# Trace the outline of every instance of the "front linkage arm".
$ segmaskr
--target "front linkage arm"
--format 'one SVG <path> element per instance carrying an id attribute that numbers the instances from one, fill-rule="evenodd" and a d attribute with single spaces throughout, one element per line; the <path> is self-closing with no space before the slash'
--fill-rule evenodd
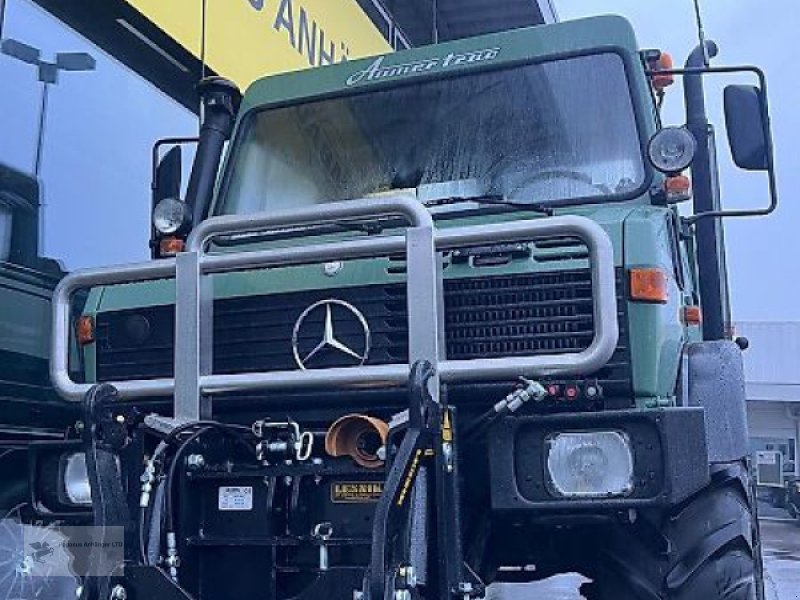
<path id="1" fill-rule="evenodd" d="M 81 600 L 102 600 L 112 597 L 113 573 L 103 556 L 108 538 L 114 528 L 124 532 L 125 548 L 130 548 L 132 539 L 129 523 L 129 513 L 122 482 L 118 453 L 127 443 L 126 425 L 111 419 L 111 407 L 117 400 L 117 390 L 109 384 L 99 384 L 91 388 L 85 397 L 83 406 L 84 418 L 83 442 L 85 447 L 87 470 L 92 492 L 93 523 L 98 537 L 89 557 L 93 575 L 85 578 Z"/>
<path id="2" fill-rule="evenodd" d="M 440 599 L 461 598 L 483 594 L 483 587 L 478 580 L 466 581 L 461 542 L 460 515 L 454 409 L 443 405 L 432 398 L 427 385 L 435 370 L 428 361 L 419 361 L 412 366 L 409 382 L 409 406 L 408 425 L 398 449 L 392 458 L 384 491 L 377 505 L 373 525 L 371 561 L 365 577 L 363 600 L 389 600 L 426 597 Z M 424 547 L 421 553 L 412 552 L 412 546 L 421 541 Z M 420 528 L 411 524 L 415 519 L 422 524 L 423 540 L 419 540 Z"/>
<path id="3" fill-rule="evenodd" d="M 160 600 L 191 600 L 191 596 L 169 578 L 160 567 L 142 565 L 134 549 L 138 547 L 134 540 L 135 536 L 122 480 L 129 474 L 122 468 L 126 463 L 125 453 L 132 441 L 132 430 L 140 421 L 141 416 L 136 409 L 122 411 L 117 409 L 119 399 L 117 389 L 108 383 L 91 386 L 84 399 L 83 406 L 84 424 L 83 441 L 92 496 L 94 534 L 89 566 L 91 575 L 84 577 L 79 600 L 104 600 L 108 599 L 154 597 Z M 117 542 L 120 531 L 124 536 L 124 564 L 112 565 L 104 554 L 107 543 Z"/>

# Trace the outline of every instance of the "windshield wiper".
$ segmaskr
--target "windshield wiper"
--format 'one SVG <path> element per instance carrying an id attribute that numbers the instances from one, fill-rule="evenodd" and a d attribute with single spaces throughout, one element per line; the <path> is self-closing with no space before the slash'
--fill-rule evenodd
<path id="1" fill-rule="evenodd" d="M 472 197 L 466 196 L 457 196 L 432 199 L 423 203 L 427 207 L 433 207 L 456 204 L 463 202 L 473 202 L 484 205 L 508 206 L 540 213 L 551 217 L 554 213 L 553 208 L 539 203 L 521 202 L 508 199 L 501 195 L 481 195 Z"/>
<path id="2" fill-rule="evenodd" d="M 338 228 L 350 231 L 355 231 L 365 233 L 369 235 L 374 235 L 382 233 L 385 227 L 380 223 L 376 221 L 361 222 L 357 221 L 335 221 L 331 224 Z"/>

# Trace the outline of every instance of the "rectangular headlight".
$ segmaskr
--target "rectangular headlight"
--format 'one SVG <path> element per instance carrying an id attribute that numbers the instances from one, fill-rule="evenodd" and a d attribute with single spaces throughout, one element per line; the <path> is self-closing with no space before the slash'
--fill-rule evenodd
<path id="1" fill-rule="evenodd" d="M 92 502 L 90 484 L 87 471 L 86 456 L 84 452 L 77 452 L 66 456 L 64 460 L 63 472 L 63 489 L 67 500 L 72 504 L 78 506 L 91 506 Z"/>
<path id="2" fill-rule="evenodd" d="M 551 493 L 565 497 L 597 498 L 615 496 L 624 496 L 633 490 L 633 456 L 627 435 L 618 431 L 595 431 L 591 432 L 556 433 L 546 439 L 546 461 Z"/>

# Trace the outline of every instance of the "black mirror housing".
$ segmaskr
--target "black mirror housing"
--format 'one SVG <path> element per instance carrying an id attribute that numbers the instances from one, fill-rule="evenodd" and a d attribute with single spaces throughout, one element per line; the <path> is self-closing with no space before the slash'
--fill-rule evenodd
<path id="1" fill-rule="evenodd" d="M 150 212 L 151 217 L 150 238 L 149 245 L 152 258 L 160 258 L 160 252 L 159 248 L 161 235 L 152 224 L 152 217 L 158 204 L 166 198 L 179 198 L 181 190 L 182 178 L 182 150 L 181 145 L 193 141 L 187 138 L 169 138 L 157 141 L 153 148 L 152 163 L 151 201 Z M 170 148 L 161 157 L 161 147 L 171 144 Z"/>
<path id="2" fill-rule="evenodd" d="M 163 158 L 157 164 L 153 177 L 153 208 L 159 201 L 169 197 L 179 197 L 181 189 L 182 152 L 180 145 L 175 145 L 167 151 Z"/>
<path id="3" fill-rule="evenodd" d="M 730 147 L 735 164 L 740 168 L 753 171 L 765 171 L 769 169 L 768 155 L 769 151 L 767 133 L 769 125 L 767 121 L 765 106 L 761 89 L 755 86 L 747 85 L 728 85 L 724 91 L 724 105 L 726 125 Z"/>

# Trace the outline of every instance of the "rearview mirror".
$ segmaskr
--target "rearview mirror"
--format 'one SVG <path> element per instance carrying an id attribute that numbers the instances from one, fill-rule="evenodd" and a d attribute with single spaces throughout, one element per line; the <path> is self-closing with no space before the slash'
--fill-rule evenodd
<path id="1" fill-rule="evenodd" d="M 728 85 L 724 91 L 724 105 L 726 125 L 730 147 L 735 164 L 742 169 L 754 171 L 765 171 L 769 169 L 768 153 L 769 153 L 767 132 L 769 127 L 762 92 L 758 87 L 749 85 Z"/>
<path id="2" fill-rule="evenodd" d="M 154 174 L 153 209 L 163 198 L 174 198 L 180 196 L 182 167 L 182 154 L 180 146 L 176 145 L 170 149 L 158 163 Z"/>

